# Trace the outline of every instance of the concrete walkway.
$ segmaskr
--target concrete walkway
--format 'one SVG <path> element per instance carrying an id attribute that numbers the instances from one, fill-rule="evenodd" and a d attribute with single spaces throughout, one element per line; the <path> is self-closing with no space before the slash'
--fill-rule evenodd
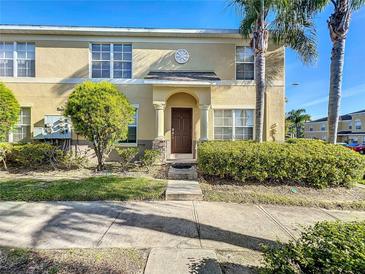
<path id="1" fill-rule="evenodd" d="M 198 201 L 203 200 L 203 194 L 198 181 L 178 180 L 168 180 L 168 182 L 165 195 L 166 196 L 166 200 L 175 201 Z"/>
<path id="2" fill-rule="evenodd" d="M 155 202 L 42 202 L 36 203 L 14 202 L 0 202 L 0 245 L 22 247 L 47 248 L 86 248 L 97 247 L 150 248 L 174 248 L 234 250 L 258 250 L 261 243 L 269 244 L 278 239 L 285 241 L 297 237 L 302 225 L 309 225 L 321 220 L 365 220 L 365 211 L 342 211 L 295 207 L 243 205 L 237 204 L 196 201 L 191 202 L 175 201 L 157 201 Z"/>

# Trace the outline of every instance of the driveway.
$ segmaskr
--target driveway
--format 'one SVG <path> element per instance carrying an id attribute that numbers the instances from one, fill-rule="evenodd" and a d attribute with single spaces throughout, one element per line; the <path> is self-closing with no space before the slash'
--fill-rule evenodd
<path id="1" fill-rule="evenodd" d="M 271 244 L 277 240 L 287 241 L 298 236 L 302 226 L 309 225 L 322 220 L 365 220 L 365 211 L 350 211 L 328 210 L 313 208 L 291 207 L 260 205 L 245 205 L 228 203 L 156 201 L 157 202 L 40 202 L 36 203 L 16 202 L 0 202 L 0 245 L 7 246 L 42 248 L 77 248 L 113 247 L 134 248 L 192 248 L 230 250 L 258 250 L 261 243 Z"/>

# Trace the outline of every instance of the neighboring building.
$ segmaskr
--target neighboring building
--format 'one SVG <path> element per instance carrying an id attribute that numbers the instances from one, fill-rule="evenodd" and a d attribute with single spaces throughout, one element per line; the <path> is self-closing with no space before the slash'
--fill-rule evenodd
<path id="1" fill-rule="evenodd" d="M 365 109 L 359 111 L 340 116 L 339 120 L 338 131 L 338 136 L 337 141 L 340 142 L 352 143 L 365 144 Z M 327 117 L 305 123 L 305 129 L 304 134 L 305 138 L 318 139 L 327 140 Z"/>
<path id="2" fill-rule="evenodd" d="M 249 46 L 249 41 L 243 39 L 237 30 L 108 28 L 86 27 L 12 26 L 3 24 L 0 28 L 0 81 L 4 82 L 14 93 L 21 105 L 22 109 L 17 127 L 9 137 L 9 141 L 28 141 L 32 139 L 67 139 L 75 141 L 76 137 L 69 125 L 68 119 L 62 117 L 63 107 L 74 86 L 86 80 L 98 81 L 105 80 L 115 83 L 137 109 L 134 123 L 130 125 L 128 139 L 119 144 L 129 146 L 139 146 L 143 148 L 164 147 L 168 158 L 180 153 L 195 155 L 197 141 L 202 140 L 238 140 L 254 138 L 255 92 L 253 51 Z M 276 72 L 276 79 L 267 88 L 266 97 L 264 134 L 266 140 L 284 141 L 284 48 L 271 44 L 267 57 L 267 71 Z"/>

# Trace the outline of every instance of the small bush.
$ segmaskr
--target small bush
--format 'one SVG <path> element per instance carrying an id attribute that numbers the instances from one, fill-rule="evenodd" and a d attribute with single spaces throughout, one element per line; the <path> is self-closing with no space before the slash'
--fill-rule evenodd
<path id="1" fill-rule="evenodd" d="M 11 153 L 11 144 L 7 143 L 0 143 L 0 165 L 2 164 L 5 170 L 6 169 L 7 169 L 7 159 L 9 156 L 10 151 Z"/>
<path id="2" fill-rule="evenodd" d="M 264 261 L 265 267 L 263 273 L 365 273 L 365 221 L 348 223 L 338 222 L 321 222 L 303 232 L 298 240 L 289 242 L 288 244 L 274 247 L 264 247 Z"/>
<path id="3" fill-rule="evenodd" d="M 116 147 L 116 150 L 120 158 L 120 161 L 119 161 L 122 167 L 123 171 L 127 169 L 132 160 L 136 157 L 139 151 L 140 150 L 136 147 L 125 148 L 121 147 Z"/>
<path id="4" fill-rule="evenodd" d="M 153 165 L 157 160 L 160 157 L 161 153 L 159 150 L 150 149 L 146 149 L 145 151 L 144 149 L 144 154 L 141 160 L 142 166 L 149 167 Z"/>
<path id="5" fill-rule="evenodd" d="M 8 161 L 12 166 L 30 168 L 35 168 L 47 166 L 53 166 L 61 160 L 64 156 L 63 151 L 49 144 L 41 143 L 37 144 L 25 144 L 13 145 L 8 155 Z"/>
<path id="6" fill-rule="evenodd" d="M 200 172 L 204 175 L 217 176 L 233 179 L 243 182 L 251 180 L 255 180 L 260 182 L 269 181 L 275 181 L 283 183 L 298 183 L 313 187 L 320 188 L 332 186 L 350 186 L 355 182 L 360 181 L 365 171 L 365 158 L 359 154 L 339 145 L 334 145 L 315 140 L 291 140 L 284 144 L 270 142 L 262 143 L 257 143 L 250 141 L 219 141 L 205 142 L 199 145 L 198 152 L 198 164 Z"/>
<path id="7" fill-rule="evenodd" d="M 76 153 L 76 152 L 71 150 L 65 153 L 64 153 L 63 157 L 60 157 L 57 161 L 57 167 L 68 170 L 75 169 L 77 169 L 88 166 L 88 160 L 87 155 L 86 155 L 88 151 L 80 152 Z"/>

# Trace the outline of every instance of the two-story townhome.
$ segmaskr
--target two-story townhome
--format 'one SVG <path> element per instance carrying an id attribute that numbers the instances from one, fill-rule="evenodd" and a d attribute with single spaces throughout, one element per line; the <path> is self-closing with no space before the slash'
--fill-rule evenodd
<path id="1" fill-rule="evenodd" d="M 65 103 L 75 85 L 87 80 L 96 81 L 109 81 L 117 85 L 120 90 L 136 108 L 135 121 L 129 127 L 128 139 L 120 142 L 120 145 L 137 146 L 143 148 L 164 147 L 168 158 L 181 154 L 195 156 L 197 142 L 201 140 L 244 140 L 254 138 L 255 105 L 254 56 L 248 40 L 244 40 L 237 30 L 120 28 L 90 27 L 20 26 L 3 24 L 0 28 L 0 80 L 13 91 L 22 108 L 17 126 L 9 136 L 9 141 L 16 142 L 34 139 L 47 139 L 68 138 L 73 142 L 80 140 L 70 128 L 63 128 L 68 119 L 61 116 Z M 267 72 L 276 78 L 268 84 L 266 95 L 264 136 L 266 140 L 284 140 L 284 48 L 271 43 L 267 57 Z M 62 125 L 63 131 L 57 131 Z"/>
<path id="2" fill-rule="evenodd" d="M 365 144 L 365 110 L 361 110 L 355 112 L 343 115 L 339 117 L 338 134 L 338 142 L 352 143 L 359 144 Z M 305 124 L 304 135 L 305 138 L 327 140 L 327 117 L 308 122 Z"/>

